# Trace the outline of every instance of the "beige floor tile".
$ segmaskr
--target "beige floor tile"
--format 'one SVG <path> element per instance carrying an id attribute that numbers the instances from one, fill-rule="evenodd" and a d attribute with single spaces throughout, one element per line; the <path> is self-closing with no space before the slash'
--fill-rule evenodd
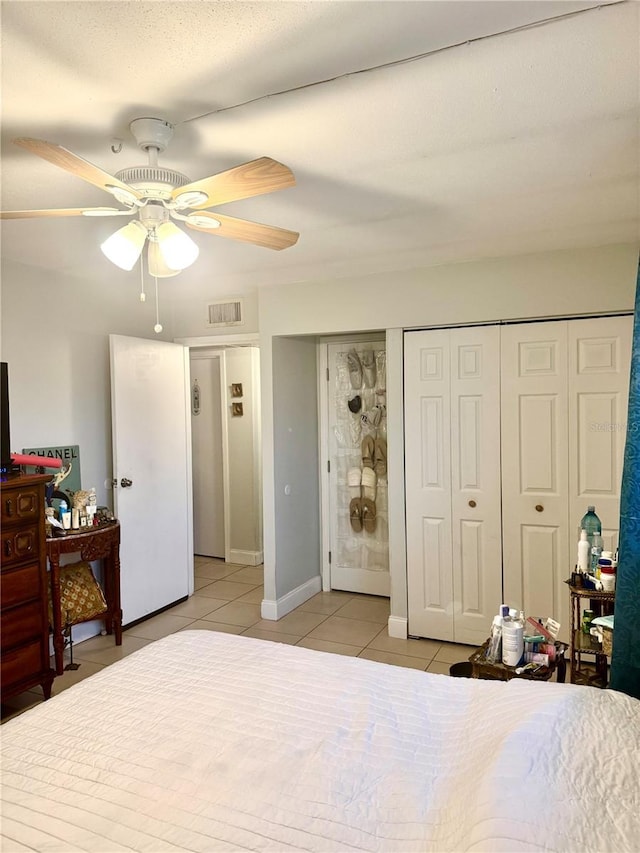
<path id="1" fill-rule="evenodd" d="M 123 641 L 121 646 L 115 646 L 114 636 L 93 638 L 82 643 L 74 645 L 74 660 L 91 662 L 105 666 L 123 658 L 149 644 L 152 640 L 130 635 L 126 631 L 123 635 Z M 97 640 L 109 642 L 97 643 Z"/>
<path id="2" fill-rule="evenodd" d="M 260 605 L 243 602 L 233 601 L 218 609 L 212 615 L 212 621 L 219 621 L 225 624 L 238 625 L 248 628 L 256 624 L 261 619 Z"/>
<path id="3" fill-rule="evenodd" d="M 234 582 L 226 580 L 215 581 L 211 584 L 199 590 L 198 595 L 233 601 L 254 588 L 251 584 Z"/>
<path id="4" fill-rule="evenodd" d="M 434 658 L 441 645 L 441 642 L 422 639 L 401 639 L 390 637 L 386 627 L 368 644 L 368 648 L 391 653 L 417 657 L 424 659 L 430 660 Z"/>
<path id="5" fill-rule="evenodd" d="M 52 695 L 59 695 L 61 692 L 103 670 L 106 666 L 93 661 L 86 661 L 82 660 L 74 654 L 74 662 L 81 664 L 77 670 L 65 670 L 61 676 L 57 676 L 53 682 Z M 65 657 L 65 666 L 68 661 Z"/>
<path id="6" fill-rule="evenodd" d="M 335 591 L 329 592 L 320 592 L 308 600 L 297 608 L 298 611 L 306 611 L 320 613 L 327 615 L 332 615 L 337 610 L 354 597 L 353 594 Z"/>
<path id="7" fill-rule="evenodd" d="M 224 564 L 224 560 L 220 558 L 213 557 L 202 555 L 194 555 L 194 565 L 196 566 L 206 564 L 216 563 L 220 564 Z"/>
<path id="8" fill-rule="evenodd" d="M 247 566 L 234 572 L 226 578 L 231 581 L 250 584 L 254 586 L 257 585 L 262 585 L 264 581 L 264 572 L 262 566 L 256 567 Z"/>
<path id="9" fill-rule="evenodd" d="M 365 659 L 393 665 L 398 666 L 424 670 L 431 661 L 415 657 L 376 650 L 367 647 L 360 653 L 359 657 Z"/>
<path id="10" fill-rule="evenodd" d="M 449 670 L 450 664 L 444 662 L 438 661 L 432 661 L 427 668 L 427 673 L 432 673 L 444 675 L 450 675 Z"/>
<path id="11" fill-rule="evenodd" d="M 352 645 L 366 646 L 376 635 L 379 631 L 379 625 L 370 622 L 334 616 L 330 616 L 308 635 L 313 638 Z"/>
<path id="12" fill-rule="evenodd" d="M 194 591 L 197 591 L 202 588 L 213 583 L 211 578 L 198 577 L 197 574 L 194 578 Z"/>
<path id="13" fill-rule="evenodd" d="M 477 648 L 476 646 L 465 645 L 452 643 L 442 643 L 438 651 L 435 656 L 435 660 L 440 662 L 451 663 L 466 661 Z"/>
<path id="14" fill-rule="evenodd" d="M 239 596 L 236 601 L 249 603 L 260 604 L 264 598 L 264 590 L 263 586 L 258 586 L 243 595 Z"/>
<path id="15" fill-rule="evenodd" d="M 240 567 L 234 564 L 216 563 L 209 563 L 194 567 L 194 574 L 196 578 L 214 580 L 220 580 L 227 577 L 232 574 Z"/>
<path id="16" fill-rule="evenodd" d="M 245 630 L 243 626 L 226 624 L 207 620 L 197 620 L 180 630 L 182 631 L 193 630 L 204 630 L 217 631 L 223 633 L 236 634 L 240 634 Z"/>
<path id="17" fill-rule="evenodd" d="M 280 633 L 297 634 L 299 639 L 306 635 L 319 625 L 327 618 L 325 615 L 295 610 L 276 621 L 263 619 L 254 625 L 255 628 L 268 631 L 275 631 Z"/>
<path id="18" fill-rule="evenodd" d="M 142 622 L 127 630 L 127 635 L 143 638 L 143 639 L 154 640 L 167 636 L 185 627 L 194 620 L 190 618 L 178 616 L 174 616 L 170 611 L 168 611 Z"/>
<path id="19" fill-rule="evenodd" d="M 226 604 L 228 600 L 222 599 L 217 599 L 196 593 L 186 601 L 171 608 L 169 612 L 174 615 L 188 617 L 194 619 L 198 619 L 213 612 L 216 609 Z"/>
<path id="20" fill-rule="evenodd" d="M 21 714 L 44 701 L 44 697 L 41 688 L 38 693 L 34 691 L 26 691 L 9 698 L 1 706 L 1 721 L 4 722 Z"/>
<path id="21" fill-rule="evenodd" d="M 296 645 L 299 639 L 303 639 L 299 635 L 274 632 L 263 630 L 255 626 L 254 626 L 242 631 L 242 636 L 244 636 L 292 645 Z M 273 623 L 274 625 L 279 623 Z"/>
<path id="22" fill-rule="evenodd" d="M 353 598 L 347 602 L 335 612 L 335 615 L 346 618 L 353 618 L 378 623 L 383 625 L 387 624 L 390 613 L 390 602 L 388 598 L 372 597 L 369 599 Z"/>
<path id="23" fill-rule="evenodd" d="M 303 637 L 296 645 L 310 649 L 348 656 L 357 656 L 363 651 L 362 647 L 322 640 L 309 637 Z"/>

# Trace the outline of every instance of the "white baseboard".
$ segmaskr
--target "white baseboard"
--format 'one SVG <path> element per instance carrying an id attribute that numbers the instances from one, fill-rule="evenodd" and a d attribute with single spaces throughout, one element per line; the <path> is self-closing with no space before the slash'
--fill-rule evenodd
<path id="1" fill-rule="evenodd" d="M 270 600 L 264 599 L 261 604 L 261 618 L 276 621 L 290 612 L 321 591 L 322 582 L 319 574 L 277 600 Z"/>
<path id="2" fill-rule="evenodd" d="M 229 554 L 228 562 L 241 565 L 246 565 L 257 566 L 263 563 L 263 551 L 249 551 L 230 549 Z"/>
<path id="3" fill-rule="evenodd" d="M 390 616 L 388 620 L 388 631 L 390 637 L 402 639 L 407 639 L 408 635 L 408 620 L 403 617 L 398 617 Z"/>

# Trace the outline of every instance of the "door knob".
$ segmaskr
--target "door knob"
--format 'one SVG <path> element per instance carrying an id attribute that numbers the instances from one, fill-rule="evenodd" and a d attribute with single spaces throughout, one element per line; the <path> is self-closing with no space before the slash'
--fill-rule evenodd
<path id="1" fill-rule="evenodd" d="M 468 504 L 470 508 L 475 508 L 476 506 L 477 505 L 475 500 L 469 500 Z"/>
<path id="2" fill-rule="evenodd" d="M 122 478 L 120 482 L 121 487 L 124 488 L 131 487 L 132 485 L 132 480 L 131 480 L 127 478 Z"/>
<path id="3" fill-rule="evenodd" d="M 535 510 L 538 512 L 543 512 L 544 510 L 544 506 L 539 504 L 535 506 Z"/>

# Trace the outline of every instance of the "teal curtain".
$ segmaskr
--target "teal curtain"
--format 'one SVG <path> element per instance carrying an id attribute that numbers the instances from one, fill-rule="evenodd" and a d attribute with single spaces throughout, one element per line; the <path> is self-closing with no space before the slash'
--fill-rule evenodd
<path id="1" fill-rule="evenodd" d="M 627 426 L 621 499 L 619 555 L 616 584 L 615 611 L 611 676 L 611 688 L 640 699 L 640 267 L 639 263 L 636 293 Z"/>

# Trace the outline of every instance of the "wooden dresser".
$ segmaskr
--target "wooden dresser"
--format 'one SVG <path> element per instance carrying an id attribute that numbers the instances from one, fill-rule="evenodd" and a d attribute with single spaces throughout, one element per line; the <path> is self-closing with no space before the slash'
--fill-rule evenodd
<path id="1" fill-rule="evenodd" d="M 48 591 L 44 520 L 45 484 L 50 481 L 52 475 L 24 475 L 7 479 L 1 483 L 0 615 L 1 671 L 1 691 L 3 699 L 40 684 L 47 700 L 50 696 L 54 672 L 50 665 L 49 646 Z"/>

